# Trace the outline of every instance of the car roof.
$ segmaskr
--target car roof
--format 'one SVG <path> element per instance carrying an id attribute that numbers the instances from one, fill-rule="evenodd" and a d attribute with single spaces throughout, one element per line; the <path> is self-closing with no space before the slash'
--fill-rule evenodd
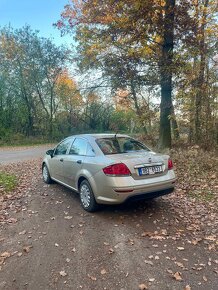
<path id="1" fill-rule="evenodd" d="M 93 134 L 81 134 L 70 136 L 68 137 L 84 137 L 89 138 L 91 137 L 96 139 L 101 138 L 111 138 L 115 136 L 116 134 L 116 137 L 130 137 L 127 135 L 122 134 L 110 133 L 95 133 Z"/>

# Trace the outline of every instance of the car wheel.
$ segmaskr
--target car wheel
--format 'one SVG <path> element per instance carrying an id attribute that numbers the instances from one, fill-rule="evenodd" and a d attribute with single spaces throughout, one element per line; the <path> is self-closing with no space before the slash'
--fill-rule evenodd
<path id="1" fill-rule="evenodd" d="M 44 182 L 48 184 L 52 183 L 52 178 L 51 180 L 50 174 L 48 168 L 46 164 L 43 164 L 42 170 L 42 174 Z"/>
<path id="2" fill-rule="evenodd" d="M 81 204 L 84 210 L 88 211 L 89 212 L 93 212 L 97 210 L 98 209 L 98 205 L 96 202 L 95 197 L 93 193 L 92 189 L 88 181 L 87 180 L 83 180 L 80 185 L 80 187 L 79 191 Z"/>

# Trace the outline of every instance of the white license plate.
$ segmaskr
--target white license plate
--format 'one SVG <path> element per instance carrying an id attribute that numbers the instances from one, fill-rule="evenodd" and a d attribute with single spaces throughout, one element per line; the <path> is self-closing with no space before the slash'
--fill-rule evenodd
<path id="1" fill-rule="evenodd" d="M 150 175 L 158 173 L 160 173 L 164 170 L 162 170 L 162 166 L 161 165 L 157 165 L 155 166 L 143 167 L 138 169 L 140 177 L 142 175 Z"/>

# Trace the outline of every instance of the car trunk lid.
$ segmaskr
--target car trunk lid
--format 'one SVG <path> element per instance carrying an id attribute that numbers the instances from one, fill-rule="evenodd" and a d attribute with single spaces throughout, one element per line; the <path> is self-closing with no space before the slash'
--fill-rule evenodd
<path id="1" fill-rule="evenodd" d="M 110 155 L 110 158 L 113 163 L 124 163 L 129 169 L 133 178 L 135 179 L 139 179 L 154 178 L 158 176 L 166 174 L 168 166 L 168 160 L 169 156 L 156 153 L 155 153 L 151 151 L 148 152 L 145 151 L 141 152 L 135 152 L 119 154 Z"/>

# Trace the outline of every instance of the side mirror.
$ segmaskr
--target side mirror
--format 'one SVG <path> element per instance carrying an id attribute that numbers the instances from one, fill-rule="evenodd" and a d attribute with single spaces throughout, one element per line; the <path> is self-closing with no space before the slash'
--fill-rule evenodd
<path id="1" fill-rule="evenodd" d="M 54 150 L 53 149 L 49 149 L 51 150 L 46 151 L 46 155 L 50 155 L 51 157 L 52 158 L 54 154 Z"/>

